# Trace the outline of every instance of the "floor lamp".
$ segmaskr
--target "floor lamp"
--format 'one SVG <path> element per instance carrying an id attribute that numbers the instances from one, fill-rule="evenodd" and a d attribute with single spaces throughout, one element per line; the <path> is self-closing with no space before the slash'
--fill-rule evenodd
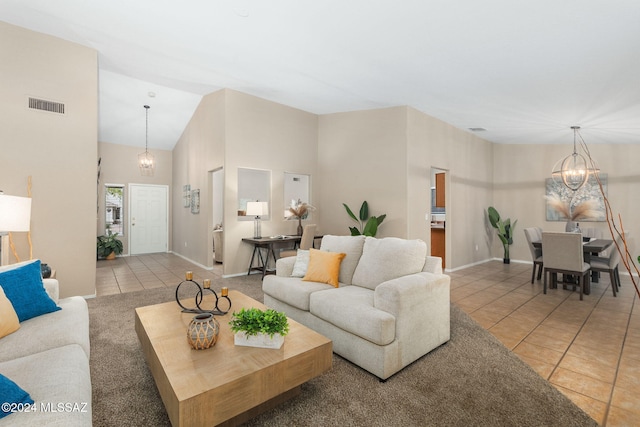
<path id="1" fill-rule="evenodd" d="M 0 251 L 0 265 L 5 265 L 9 263 L 8 242 L 8 232 L 28 232 L 30 228 L 31 198 L 5 195 L 0 192 L 0 234 L 1 238 Z"/>

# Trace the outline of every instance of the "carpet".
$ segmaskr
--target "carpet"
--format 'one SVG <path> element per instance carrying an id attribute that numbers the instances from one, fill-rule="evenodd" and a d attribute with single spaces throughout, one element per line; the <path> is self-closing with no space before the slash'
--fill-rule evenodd
<path id="1" fill-rule="evenodd" d="M 487 426 L 597 426 L 596 422 L 548 383 L 461 310 L 451 305 L 451 340 L 415 362 L 384 382 L 334 353 L 332 370 L 304 384 L 300 395 L 248 422 L 250 426 Z M 158 289 L 101 297 L 89 300 L 91 355 L 90 361 L 93 390 L 93 422 L 95 427 L 110 426 L 171 426 L 154 382 L 143 356 L 134 328 L 134 308 L 173 300 L 175 289 Z M 259 274 L 221 280 L 226 287 L 240 291 L 259 301 L 263 299 Z M 223 285 L 215 282 L 212 287 L 217 290 Z"/>

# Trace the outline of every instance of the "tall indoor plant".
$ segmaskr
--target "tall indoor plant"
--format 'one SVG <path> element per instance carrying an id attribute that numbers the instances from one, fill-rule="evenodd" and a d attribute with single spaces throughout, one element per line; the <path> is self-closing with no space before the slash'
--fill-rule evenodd
<path id="1" fill-rule="evenodd" d="M 357 218 L 347 204 L 343 203 L 344 206 L 348 214 L 354 221 L 358 222 L 359 227 L 349 227 L 352 236 L 362 235 L 375 237 L 379 226 L 386 217 L 386 214 L 375 216 L 369 216 L 368 201 L 364 201 L 361 206 L 358 217 Z"/>
<path id="2" fill-rule="evenodd" d="M 506 265 L 510 263 L 509 247 L 513 242 L 513 230 L 518 221 L 516 220 L 511 224 L 510 218 L 501 219 L 500 215 L 494 207 L 488 207 L 488 214 L 489 220 L 493 228 L 497 229 L 497 233 L 503 245 L 504 252 L 503 261 Z"/>

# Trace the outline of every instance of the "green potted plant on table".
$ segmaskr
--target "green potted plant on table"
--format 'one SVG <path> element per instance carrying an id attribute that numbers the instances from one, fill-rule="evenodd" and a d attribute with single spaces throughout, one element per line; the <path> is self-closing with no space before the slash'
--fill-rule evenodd
<path id="1" fill-rule="evenodd" d="M 510 264 L 509 247 L 513 242 L 513 230 L 518 221 L 516 220 L 511 224 L 510 218 L 505 219 L 501 219 L 500 215 L 494 207 L 488 207 L 488 214 L 489 220 L 493 228 L 497 229 L 498 235 L 503 245 L 504 252 L 503 261 L 506 264 Z"/>
<path id="2" fill-rule="evenodd" d="M 266 348 L 279 349 L 284 342 L 284 337 L 289 331 L 289 326 L 287 318 L 285 314 L 272 309 L 261 310 L 257 308 L 243 308 L 238 312 L 233 312 L 231 320 L 229 324 L 234 335 L 234 344 L 240 346 L 246 346 Z"/>
<path id="3" fill-rule="evenodd" d="M 117 239 L 118 233 L 114 233 L 110 230 L 108 230 L 107 235 L 97 236 L 97 254 L 98 258 L 104 258 L 109 260 L 114 259 L 116 255 L 120 255 L 123 251 L 123 242 Z"/>
<path id="4" fill-rule="evenodd" d="M 358 222 L 359 227 L 349 227 L 352 236 L 364 235 L 367 236 L 375 237 L 379 226 L 386 217 L 386 214 L 369 217 L 368 202 L 364 201 L 361 206 L 358 217 L 357 218 L 347 204 L 343 203 L 344 206 L 348 214 L 354 221 Z"/>

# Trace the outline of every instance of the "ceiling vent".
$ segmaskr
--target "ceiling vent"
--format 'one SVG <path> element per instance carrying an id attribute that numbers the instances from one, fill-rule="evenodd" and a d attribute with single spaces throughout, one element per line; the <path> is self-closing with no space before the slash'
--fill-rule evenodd
<path id="1" fill-rule="evenodd" d="M 477 127 L 471 127 L 473 128 L 468 128 L 470 131 L 475 132 L 479 132 L 486 131 L 486 129 L 485 128 Z"/>
<path id="2" fill-rule="evenodd" d="M 29 97 L 28 101 L 29 103 L 29 108 L 39 110 L 51 112 L 61 114 L 65 114 L 65 104 L 62 103 L 35 98 Z"/>

